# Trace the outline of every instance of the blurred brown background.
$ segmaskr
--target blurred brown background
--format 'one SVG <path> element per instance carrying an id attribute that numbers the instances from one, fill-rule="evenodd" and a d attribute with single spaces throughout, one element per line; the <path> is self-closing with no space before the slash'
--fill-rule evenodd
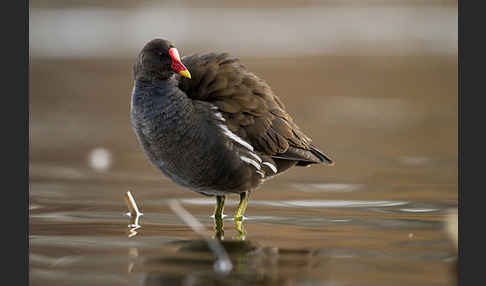
<path id="1" fill-rule="evenodd" d="M 385 164 L 392 158 L 411 163 L 436 156 L 448 161 L 452 169 L 441 170 L 448 173 L 448 182 L 455 182 L 457 151 L 457 1 L 252 1 L 243 3 L 222 1 L 144 1 L 137 4 L 133 1 L 30 1 L 30 143 L 32 163 L 57 160 L 70 164 L 83 164 L 89 149 L 101 146 L 110 149 L 118 160 L 114 167 L 125 164 L 140 166 L 145 174 L 148 170 L 129 125 L 129 96 L 132 88 L 131 67 L 134 58 L 143 45 L 152 38 L 163 37 L 175 42 L 183 54 L 210 51 L 225 51 L 242 58 L 247 67 L 267 81 L 286 104 L 291 114 L 316 143 L 336 158 L 337 166 L 328 172 L 341 178 L 370 177 L 370 165 Z"/>

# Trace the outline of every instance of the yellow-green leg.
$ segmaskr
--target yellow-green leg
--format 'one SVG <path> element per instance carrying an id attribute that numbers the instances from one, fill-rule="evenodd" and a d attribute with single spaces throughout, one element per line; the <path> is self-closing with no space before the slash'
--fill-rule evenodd
<path id="1" fill-rule="evenodd" d="M 215 237 L 219 240 L 223 240 L 224 236 L 223 213 L 224 207 L 225 196 L 217 196 L 216 199 L 216 204 L 214 212 L 214 225 Z"/>
<path id="2" fill-rule="evenodd" d="M 235 226 L 238 233 L 237 237 L 235 238 L 238 240 L 245 240 L 246 236 L 246 231 L 244 227 L 243 220 L 246 209 L 248 204 L 249 196 L 249 191 L 240 194 L 240 202 L 238 206 L 236 211 L 234 220 L 235 222 Z"/>
<path id="3" fill-rule="evenodd" d="M 223 217 L 224 204 L 225 200 L 225 196 L 216 196 L 216 204 L 213 216 L 216 218 L 218 217 L 221 218 Z"/>
<path id="4" fill-rule="evenodd" d="M 249 196 L 249 192 L 247 191 L 240 194 L 240 202 L 237 208 L 235 215 L 235 220 L 243 220 L 244 215 L 248 204 Z"/>
<path id="5" fill-rule="evenodd" d="M 238 233 L 237 237 L 236 235 L 236 240 L 245 240 L 247 235 L 246 231 L 244 227 L 243 220 L 239 220 L 235 219 L 234 222 L 235 222 L 235 226 L 236 230 Z"/>
<path id="6" fill-rule="evenodd" d="M 221 217 L 214 217 L 214 228 L 215 238 L 219 240 L 223 240 L 224 238 L 224 227 L 223 218 Z"/>

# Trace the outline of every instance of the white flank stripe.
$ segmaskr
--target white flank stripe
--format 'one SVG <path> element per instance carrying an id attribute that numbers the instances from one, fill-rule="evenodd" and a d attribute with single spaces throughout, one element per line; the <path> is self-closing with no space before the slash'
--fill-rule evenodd
<path id="1" fill-rule="evenodd" d="M 252 146 L 248 143 L 229 130 L 225 125 L 222 124 L 218 126 L 223 129 L 225 135 L 226 135 L 235 141 L 248 149 L 252 151 L 254 150 Z"/>
<path id="2" fill-rule="evenodd" d="M 264 173 L 260 171 L 256 171 L 263 179 L 264 177 Z"/>
<path id="3" fill-rule="evenodd" d="M 215 114 L 217 118 L 221 120 L 222 121 L 226 121 L 226 120 L 222 115 L 221 113 L 217 112 Z"/>
<path id="4" fill-rule="evenodd" d="M 272 164 L 268 162 L 263 162 L 263 164 L 268 166 L 274 173 L 277 173 L 277 168 Z"/>
<path id="5" fill-rule="evenodd" d="M 247 163 L 251 164 L 252 165 L 258 170 L 262 169 L 261 168 L 261 166 L 255 161 L 245 156 L 240 156 L 240 159 Z"/>
<path id="6" fill-rule="evenodd" d="M 260 162 L 258 163 L 262 163 L 262 159 L 257 155 L 254 153 L 250 152 L 248 153 Z"/>
<path id="7" fill-rule="evenodd" d="M 218 107 L 210 103 L 209 104 L 211 109 L 216 110 L 218 110 Z"/>

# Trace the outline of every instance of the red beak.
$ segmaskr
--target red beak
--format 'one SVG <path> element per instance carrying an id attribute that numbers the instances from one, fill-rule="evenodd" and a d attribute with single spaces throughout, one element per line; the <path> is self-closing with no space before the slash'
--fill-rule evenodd
<path id="1" fill-rule="evenodd" d="M 175 48 L 170 48 L 169 51 L 169 56 L 170 54 L 172 60 L 172 64 L 171 66 L 173 71 L 185 77 L 190 79 L 191 77 L 190 73 L 189 72 L 186 67 L 182 64 L 179 54 L 178 50 Z"/>

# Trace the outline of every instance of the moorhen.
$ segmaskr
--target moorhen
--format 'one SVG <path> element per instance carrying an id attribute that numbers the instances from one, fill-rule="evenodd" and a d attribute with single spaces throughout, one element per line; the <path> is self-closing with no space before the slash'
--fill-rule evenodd
<path id="1" fill-rule="evenodd" d="M 322 164 L 332 165 L 333 161 L 313 144 L 310 138 L 301 131 L 287 112 L 281 100 L 276 96 L 267 83 L 246 69 L 238 59 L 226 53 L 215 53 L 197 54 L 181 58 L 177 49 L 169 40 L 155 39 L 146 44 L 139 54 L 133 67 L 134 86 L 131 98 L 131 121 L 139 142 L 149 161 L 176 183 L 202 194 L 216 197 L 215 217 L 222 218 L 225 196 L 232 194 L 240 194 L 240 202 L 235 214 L 235 220 L 242 220 L 248 203 L 249 192 L 255 189 L 266 180 L 279 174 L 294 166 L 307 166 L 313 164 Z"/>

